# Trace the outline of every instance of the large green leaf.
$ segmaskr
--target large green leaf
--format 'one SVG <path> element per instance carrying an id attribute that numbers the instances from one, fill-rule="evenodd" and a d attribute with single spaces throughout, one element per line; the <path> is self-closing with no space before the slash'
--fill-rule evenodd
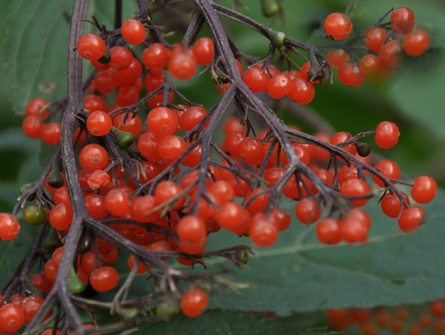
<path id="1" fill-rule="evenodd" d="M 24 0 L 11 2 L 8 9 L 6 37 L 4 43 L 5 62 L 4 67 L 8 76 L 11 91 L 12 107 L 16 112 L 24 114 L 26 104 L 31 98 L 42 97 L 50 101 L 62 99 L 66 96 L 66 76 L 69 27 L 74 0 L 59 0 L 41 1 Z M 110 6 L 108 1 L 97 1 L 91 1 L 89 14 L 93 12 L 101 23 L 106 23 L 108 28 L 113 29 L 112 25 L 114 6 Z M 132 18 L 137 10 L 136 2 L 131 2 L 131 5 L 124 5 L 123 19 Z M 87 30 L 93 30 L 93 25 L 87 25 Z"/>
<path id="2" fill-rule="evenodd" d="M 253 316 L 249 313 L 245 313 L 234 311 L 228 311 L 212 310 L 205 313 L 197 319 L 188 318 L 182 315 L 175 317 L 169 323 L 161 322 L 140 327 L 138 333 L 142 334 L 161 335 L 174 335 L 178 334 L 185 335 L 191 335 L 200 334 L 205 335 L 209 334 L 234 335 L 254 335 L 267 335 L 271 334 L 278 335 L 289 335 L 293 334 L 310 335 L 333 335 L 339 333 L 328 332 L 322 327 L 315 327 L 320 320 L 317 315 L 297 315 L 285 318 L 279 318 L 263 320 L 261 316 Z"/>
<path id="3" fill-rule="evenodd" d="M 384 216 L 375 201 L 365 208 L 372 214 L 373 222 L 370 242 L 366 245 L 349 245 L 343 244 L 332 247 L 321 245 L 316 239 L 313 227 L 306 229 L 298 222 L 293 222 L 293 227 L 281 234 L 278 241 L 273 247 L 265 249 L 253 248 L 257 256 L 252 256 L 248 264 L 252 269 L 241 271 L 237 268 L 230 270 L 230 277 L 234 282 L 249 283 L 252 287 L 242 290 L 241 295 L 222 289 L 217 291 L 211 302 L 211 306 L 225 309 L 256 310 L 276 311 L 280 315 L 288 315 L 293 311 L 309 311 L 328 308 L 365 307 L 411 303 L 418 303 L 444 297 L 445 269 L 440 265 L 445 257 L 445 251 L 442 247 L 442 242 L 445 237 L 443 203 L 445 195 L 441 192 L 432 203 L 425 206 L 428 216 L 425 224 L 415 233 L 405 234 L 400 231 L 395 220 Z M 249 242 L 244 238 L 240 239 L 229 234 L 217 234 L 208 242 L 212 249 L 229 245 Z M 218 260 L 208 261 L 217 271 L 226 268 L 227 264 Z"/>

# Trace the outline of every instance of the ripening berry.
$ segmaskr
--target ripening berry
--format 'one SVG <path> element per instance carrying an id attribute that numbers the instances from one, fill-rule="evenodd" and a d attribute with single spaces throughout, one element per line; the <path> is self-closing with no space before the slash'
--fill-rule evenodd
<path id="1" fill-rule="evenodd" d="M 194 318 L 199 316 L 204 313 L 207 308 L 208 303 L 208 299 L 206 294 L 202 290 L 196 289 L 192 289 L 185 292 L 181 299 L 180 304 L 181 312 L 188 317 Z"/>
<path id="2" fill-rule="evenodd" d="M 415 17 L 413 11 L 408 8 L 404 7 L 400 7 L 393 11 L 391 15 L 391 26 L 394 32 L 399 35 L 405 35 L 409 33 L 413 30 L 415 22 Z"/>
<path id="3" fill-rule="evenodd" d="M 411 195 L 414 201 L 421 204 L 426 204 L 432 201 L 436 194 L 437 190 L 437 185 L 436 181 L 432 178 L 428 176 L 419 176 L 415 181 L 411 190 Z"/>
<path id="4" fill-rule="evenodd" d="M 342 40 L 347 38 L 351 33 L 353 29 L 353 25 L 350 19 L 341 13 L 332 13 L 325 19 L 324 26 L 325 31 L 330 35 L 336 40 Z"/>
<path id="5" fill-rule="evenodd" d="M 387 149 L 392 147 L 396 145 L 398 141 L 400 134 L 399 130 L 396 124 L 387 121 L 383 121 L 377 126 L 376 131 L 375 140 L 377 145 L 382 148 Z"/>

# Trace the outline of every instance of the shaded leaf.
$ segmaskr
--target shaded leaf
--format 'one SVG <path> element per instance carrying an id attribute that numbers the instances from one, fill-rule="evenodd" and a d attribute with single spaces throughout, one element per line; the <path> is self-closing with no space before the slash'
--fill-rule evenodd
<path id="1" fill-rule="evenodd" d="M 378 305 L 393 305 L 429 301 L 443 297 L 443 286 L 445 279 L 445 269 L 439 265 L 445 258 L 445 251 L 442 246 L 445 235 L 443 205 L 445 195 L 441 192 L 431 204 L 424 206 L 428 214 L 425 225 L 416 232 L 408 235 L 401 232 L 397 225 L 397 221 L 384 216 L 375 200 L 365 208 L 372 215 L 373 221 L 370 243 L 366 245 L 349 245 L 343 244 L 332 247 L 322 245 L 316 240 L 314 225 L 306 229 L 295 220 L 289 230 L 281 233 L 278 242 L 272 247 L 265 249 L 252 247 L 257 256 L 251 256 L 248 265 L 252 270 L 241 271 L 237 269 L 230 270 L 230 277 L 233 281 L 249 283 L 253 288 L 244 289 L 240 296 L 222 288 L 215 292 L 215 298 L 210 300 L 211 306 L 225 309 L 256 310 L 276 311 L 280 315 L 288 315 L 293 311 L 302 312 L 329 308 L 370 307 Z M 235 237 L 228 233 L 211 236 L 208 245 L 215 249 L 241 243 L 249 243 L 247 239 Z M 217 259 L 208 261 L 216 270 L 227 269 L 227 263 Z M 291 206 L 288 212 L 295 212 Z"/>

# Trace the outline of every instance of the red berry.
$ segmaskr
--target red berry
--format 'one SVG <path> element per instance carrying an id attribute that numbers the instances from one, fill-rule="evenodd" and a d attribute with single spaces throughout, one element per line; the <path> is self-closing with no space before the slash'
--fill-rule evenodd
<path id="1" fill-rule="evenodd" d="M 45 99 L 41 98 L 35 98 L 30 100 L 26 106 L 25 111 L 27 116 L 40 114 L 40 112 L 41 108 L 47 105 L 48 103 Z M 43 111 L 43 117 L 45 117 L 48 113 L 48 111 Z"/>
<path id="2" fill-rule="evenodd" d="M 62 203 L 53 208 L 49 216 L 49 220 L 52 227 L 57 230 L 67 230 L 71 224 L 73 218 L 73 214 L 71 206 L 71 204 L 67 203 Z"/>
<path id="3" fill-rule="evenodd" d="M 288 94 L 289 98 L 296 102 L 300 104 L 306 104 L 310 103 L 313 99 L 315 95 L 315 90 L 311 82 L 304 80 L 300 78 L 297 78 L 293 80 L 293 85 L 289 93 Z"/>
<path id="4" fill-rule="evenodd" d="M 186 53 L 185 53 L 180 49 L 174 51 L 170 58 L 168 62 L 168 68 L 171 74 L 175 79 L 182 80 L 186 80 L 191 79 L 195 75 L 197 68 L 197 64 L 196 57 L 191 49 Z"/>
<path id="5" fill-rule="evenodd" d="M 372 26 L 366 30 L 363 36 L 364 41 L 365 45 L 369 50 L 374 51 L 379 51 L 387 35 L 387 33 L 385 29 L 379 26 Z"/>
<path id="6" fill-rule="evenodd" d="M 352 137 L 349 133 L 345 132 L 340 132 L 338 133 L 337 133 L 331 138 L 330 143 L 334 145 L 336 145 L 345 142 L 351 138 Z M 348 145 L 346 146 L 342 146 L 341 148 L 346 151 L 353 155 L 355 155 L 357 152 L 357 148 L 353 145 Z M 343 159 L 339 157 L 342 161 Z"/>
<path id="7" fill-rule="evenodd" d="M 332 49 L 328 51 L 326 56 L 328 60 L 334 68 L 338 68 L 349 59 L 349 54 L 345 51 L 342 49 Z"/>
<path id="8" fill-rule="evenodd" d="M 353 178 L 348 180 L 341 184 L 340 193 L 344 195 L 353 197 L 358 196 L 370 195 L 371 191 L 370 187 L 366 181 L 358 178 Z M 352 204 L 357 207 L 360 207 L 364 205 L 368 202 L 369 198 L 365 198 L 361 199 L 351 200 Z"/>
<path id="9" fill-rule="evenodd" d="M 266 90 L 269 80 L 271 79 L 267 73 L 267 71 L 262 72 L 260 68 L 254 67 L 247 69 L 245 73 L 244 72 L 243 80 L 246 85 L 250 88 L 252 92 L 256 93 L 260 93 Z"/>
<path id="10" fill-rule="evenodd" d="M 91 60 L 96 60 L 102 57 L 106 51 L 106 47 L 105 43 L 101 37 L 95 34 L 90 33 L 80 37 L 77 43 L 77 50 L 80 56 L 86 59 Z"/>
<path id="11" fill-rule="evenodd" d="M 261 212 L 266 209 L 267 204 L 269 199 L 269 193 L 261 194 L 263 195 L 257 196 L 257 195 L 265 192 L 266 190 L 263 188 L 259 187 L 252 191 L 247 193 L 244 197 L 244 203 L 246 203 L 250 198 L 255 197 L 255 199 L 250 202 L 249 205 L 245 206 L 245 209 L 252 215 Z"/>
<path id="12" fill-rule="evenodd" d="M 367 78 L 371 82 L 382 82 L 388 79 L 389 75 L 389 71 L 387 67 L 381 62 L 379 58 L 371 54 L 368 54 L 361 59 L 360 64 L 365 69 Z"/>
<path id="13" fill-rule="evenodd" d="M 107 134 L 111 130 L 112 126 L 112 121 L 110 116 L 106 113 L 102 111 L 98 110 L 93 112 L 92 112 L 87 119 L 87 128 L 90 133 L 95 136 L 103 136 Z"/>
<path id="14" fill-rule="evenodd" d="M 404 61 L 403 55 L 403 51 L 401 43 L 397 40 L 391 40 L 381 47 L 378 53 L 378 57 L 383 64 L 388 67 L 393 68 L 398 68 L 402 66 Z"/>
<path id="15" fill-rule="evenodd" d="M 205 223 L 199 217 L 188 215 L 180 220 L 178 224 L 176 229 L 179 239 L 179 244 L 182 250 L 187 253 L 193 255 L 197 254 L 203 251 L 207 243 L 207 227 Z"/>
<path id="16" fill-rule="evenodd" d="M 121 216 L 128 212 L 130 208 L 129 205 L 130 199 L 128 198 L 128 194 L 131 189 L 126 188 L 117 188 L 109 191 L 105 197 L 105 206 L 110 213 L 115 216 Z"/>
<path id="17" fill-rule="evenodd" d="M 378 146 L 385 149 L 391 148 L 397 144 L 400 133 L 398 128 L 396 124 L 387 121 L 383 121 L 377 126 L 376 131 L 375 139 Z"/>
<path id="18" fill-rule="evenodd" d="M 338 75 L 340 82 L 346 85 L 353 86 L 358 86 L 362 84 L 365 80 L 366 76 L 366 71 L 363 66 L 357 64 L 353 64 L 349 62 L 345 62 L 338 68 Z"/>
<path id="19" fill-rule="evenodd" d="M 142 56 L 142 62 L 149 68 L 154 68 L 163 67 L 166 63 L 168 59 L 168 54 L 167 50 L 162 44 L 158 43 L 153 43 L 150 47 L 146 48 L 143 53 Z"/>
<path id="20" fill-rule="evenodd" d="M 325 31 L 330 35 L 336 40 L 342 40 L 347 38 L 351 34 L 353 27 L 351 20 L 343 14 L 339 13 L 332 13 L 325 19 L 324 26 Z"/>
<path id="21" fill-rule="evenodd" d="M 106 292 L 111 290 L 117 286 L 119 279 L 119 274 L 113 267 L 107 266 L 96 270 L 91 274 L 90 279 L 90 283 L 94 290 L 98 292 Z"/>
<path id="22" fill-rule="evenodd" d="M 414 206 L 403 210 L 398 222 L 400 229 L 406 233 L 412 232 L 418 229 L 425 219 L 426 213 L 424 209 L 418 206 Z"/>
<path id="23" fill-rule="evenodd" d="M 202 107 L 198 106 L 194 106 L 194 107 L 189 108 L 186 112 L 182 114 L 179 124 L 181 128 L 182 129 L 187 132 L 196 126 L 208 113 L 208 111 Z M 210 120 L 208 118 L 208 121 L 203 125 L 201 129 L 205 129 L 207 126 Z"/>
<path id="24" fill-rule="evenodd" d="M 392 179 L 399 179 L 401 174 L 400 170 L 398 166 L 394 161 L 386 159 L 380 161 L 374 166 L 376 169 L 380 169 L 380 173 L 381 173 L 386 177 Z M 381 187 L 385 187 L 384 183 L 381 179 L 374 175 L 372 175 L 373 180 L 377 185 Z M 393 184 L 395 184 L 394 181 Z"/>
<path id="25" fill-rule="evenodd" d="M 428 50 L 430 43 L 430 37 L 428 33 L 424 30 L 420 28 L 416 28 L 416 29 L 404 37 L 402 44 L 403 44 L 403 49 L 406 54 L 413 57 L 417 57 L 423 54 Z"/>
<path id="26" fill-rule="evenodd" d="M 175 113 L 171 109 L 164 107 L 157 107 L 150 111 L 147 117 L 147 124 L 151 132 L 155 135 L 160 137 L 164 137 L 170 135 L 174 133 L 178 130 L 178 119 Z"/>
<path id="27" fill-rule="evenodd" d="M 109 62 L 110 66 L 117 70 L 120 70 L 128 68 L 131 64 L 134 58 L 132 53 L 129 49 L 122 46 L 115 46 L 110 49 L 111 61 Z"/>
<path id="28" fill-rule="evenodd" d="M 213 59 L 214 55 L 214 44 L 213 40 L 207 37 L 202 37 L 196 41 L 194 46 L 193 49 L 195 56 L 196 54 L 197 63 L 200 65 L 209 65 Z"/>
<path id="29" fill-rule="evenodd" d="M 140 44 L 145 40 L 146 34 L 145 28 L 143 24 L 139 21 L 134 19 L 127 19 L 122 25 L 121 31 L 122 33 L 122 37 L 123 37 L 130 43 L 134 45 L 136 45 Z"/>
<path id="30" fill-rule="evenodd" d="M 401 213 L 402 209 L 405 208 L 401 203 L 398 196 L 395 194 L 388 193 L 382 198 L 381 202 L 381 206 L 383 213 L 389 217 L 394 218 L 398 218 Z M 402 196 L 405 202 L 410 206 L 410 202 L 408 197 L 402 191 Z"/>
<path id="31" fill-rule="evenodd" d="M 22 128 L 26 136 L 27 136 L 33 139 L 38 139 L 41 137 L 41 133 L 44 126 L 44 124 L 42 121 L 42 117 L 39 115 L 30 115 L 25 118 L 22 123 Z"/>
<path id="32" fill-rule="evenodd" d="M 170 135 L 161 139 L 158 145 L 158 152 L 161 157 L 166 161 L 172 162 L 179 158 L 184 151 L 188 148 L 188 146 L 184 139 L 176 135 Z"/>
<path id="33" fill-rule="evenodd" d="M 11 215 L 7 213 L 0 213 L 0 238 L 3 240 L 11 240 L 17 236 L 20 230 L 20 225 L 18 221 Z"/>
<path id="34" fill-rule="evenodd" d="M 79 162 L 82 168 L 85 170 L 92 172 L 96 170 L 103 170 L 107 166 L 108 160 L 108 154 L 106 150 L 102 146 L 95 144 L 89 144 L 82 149 L 79 156 Z"/>
<path id="35" fill-rule="evenodd" d="M 24 322 L 24 314 L 22 308 L 15 304 L 12 303 L 4 305 L 0 308 L 0 330 L 8 332 L 14 332 L 21 328 Z"/>
<path id="36" fill-rule="evenodd" d="M 260 164 L 263 160 L 264 153 L 263 150 L 263 145 L 261 141 L 253 139 L 245 138 L 239 145 L 239 149 L 240 157 L 246 164 L 254 166 Z"/>
<path id="37" fill-rule="evenodd" d="M 400 7 L 393 11 L 391 15 L 391 26 L 394 32 L 399 35 L 405 35 L 409 33 L 413 30 L 415 22 L 415 17 L 413 11 L 408 8 L 404 7 Z"/>
<path id="38" fill-rule="evenodd" d="M 217 215 L 217 221 L 219 226 L 240 235 L 244 233 L 249 227 L 251 219 L 247 211 L 242 208 L 242 206 L 236 203 L 228 202 L 221 207 Z"/>
<path id="39" fill-rule="evenodd" d="M 297 218 L 301 223 L 306 224 L 310 224 L 316 222 L 319 218 L 321 214 L 321 207 L 315 199 L 310 199 L 307 198 L 300 200 L 297 204 L 295 208 L 295 213 Z"/>
<path id="40" fill-rule="evenodd" d="M 268 81 L 267 87 L 267 91 L 270 96 L 275 99 L 279 99 L 283 97 L 288 94 L 291 90 L 293 85 L 291 78 L 284 74 L 280 74 L 275 76 Z"/>
<path id="41" fill-rule="evenodd" d="M 207 307 L 208 303 L 208 299 L 206 294 L 202 290 L 196 289 L 192 289 L 186 292 L 185 292 L 181 299 L 180 304 L 181 312 L 188 317 L 193 317 L 191 318 L 197 317 L 204 313 Z"/>
<path id="42" fill-rule="evenodd" d="M 183 190 L 180 186 L 171 181 L 162 181 L 156 187 L 154 195 L 157 205 L 163 204 L 173 198 L 178 196 Z M 185 196 L 183 196 L 178 199 L 168 206 L 173 210 L 177 210 L 183 207 L 185 200 Z"/>
<path id="43" fill-rule="evenodd" d="M 133 134 L 135 136 L 140 132 L 142 125 L 141 118 L 137 115 L 128 115 L 125 121 L 123 121 L 125 116 L 125 114 L 121 114 L 116 116 L 113 122 L 114 126 L 115 127 L 122 131 L 129 132 Z"/>
<path id="44" fill-rule="evenodd" d="M 366 242 L 368 238 L 368 228 L 364 222 L 358 218 L 354 216 L 347 216 L 347 219 L 340 220 L 340 228 L 342 237 L 347 243 Z"/>
<path id="45" fill-rule="evenodd" d="M 428 176 L 419 176 L 415 181 L 411 190 L 411 195 L 414 201 L 421 204 L 426 204 L 432 201 L 436 194 L 437 190 L 437 185 L 436 181 L 432 178 Z"/>
<path id="46" fill-rule="evenodd" d="M 278 230 L 273 223 L 264 219 L 255 217 L 252 221 L 249 231 L 249 235 L 253 243 L 258 246 L 263 247 L 268 247 L 274 244 L 278 237 Z"/>

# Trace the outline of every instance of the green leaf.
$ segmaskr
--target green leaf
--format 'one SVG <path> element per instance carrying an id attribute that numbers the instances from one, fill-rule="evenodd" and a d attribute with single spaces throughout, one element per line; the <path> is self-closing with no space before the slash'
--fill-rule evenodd
<path id="1" fill-rule="evenodd" d="M 249 335 L 253 334 L 258 335 L 289 335 L 293 334 L 308 335 L 334 335 L 334 333 L 328 332 L 322 327 L 314 327 L 319 321 L 317 315 L 297 315 L 286 318 L 262 319 L 262 316 L 254 316 L 250 313 L 245 313 L 234 311 L 211 310 L 206 312 L 198 318 L 188 318 L 182 315 L 175 316 L 170 322 L 160 322 L 153 324 L 148 324 L 140 327 L 137 334 L 166 335 L 193 335 L 197 334 L 204 335 L 210 334 L 233 335 Z"/>
<path id="2" fill-rule="evenodd" d="M 69 28 L 74 0 L 59 0 L 43 1 L 23 0 L 10 2 L 8 9 L 5 38 L 4 43 L 5 59 L 4 68 L 7 74 L 10 85 L 10 97 L 12 101 L 12 108 L 23 116 L 26 104 L 31 98 L 42 97 L 49 101 L 63 99 L 66 95 L 67 57 Z M 90 2 L 89 13 L 94 12 L 99 22 L 105 22 L 109 30 L 113 28 L 112 23 L 114 16 L 114 6 L 110 6 L 109 2 L 96 0 Z M 123 19 L 133 18 L 137 8 L 136 2 L 124 6 Z M 97 29 L 87 23 L 86 30 L 97 33 Z M 85 66 L 91 66 L 85 61 Z"/>
<path id="3" fill-rule="evenodd" d="M 367 307 L 413 303 L 421 303 L 443 297 L 443 284 L 445 280 L 445 268 L 438 265 L 445 256 L 443 241 L 445 233 L 443 205 L 445 194 L 440 192 L 432 203 L 424 206 L 428 214 L 425 225 L 413 234 L 405 234 L 400 231 L 396 220 L 384 216 L 375 200 L 365 209 L 372 214 L 373 224 L 370 233 L 370 242 L 366 245 L 350 245 L 342 244 L 331 247 L 320 244 L 316 239 L 314 225 L 306 229 L 294 219 L 289 230 L 281 233 L 278 241 L 274 246 L 264 249 L 252 246 L 256 255 L 250 257 L 248 265 L 252 269 L 240 271 L 237 267 L 230 270 L 229 277 L 233 282 L 250 284 L 250 288 L 243 289 L 239 295 L 226 289 L 218 289 L 210 301 L 211 308 L 276 311 L 281 316 L 289 315 L 292 311 L 303 312 L 330 308 Z M 235 237 L 232 233 L 221 232 L 210 236 L 208 244 L 213 250 L 231 245 L 249 243 L 248 239 Z M 227 270 L 227 262 L 215 258 L 208 261 L 214 270 Z M 293 213 L 294 202 L 288 208 L 289 212 Z"/>
<path id="4" fill-rule="evenodd" d="M 4 66 L 10 78 L 11 97 L 13 101 L 13 109 L 19 112 L 24 112 L 26 104 L 32 98 L 40 96 L 50 101 L 62 98 L 66 91 L 67 38 L 68 38 L 70 15 L 74 1 L 54 0 L 49 3 L 45 1 L 12 1 L 8 10 L 5 49 L 6 62 Z"/>

